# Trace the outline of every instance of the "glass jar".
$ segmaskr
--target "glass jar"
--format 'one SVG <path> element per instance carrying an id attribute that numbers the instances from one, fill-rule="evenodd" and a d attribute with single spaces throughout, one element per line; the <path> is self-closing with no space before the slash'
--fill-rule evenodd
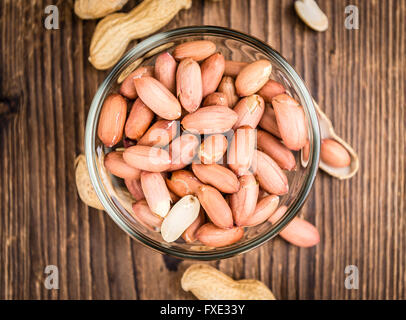
<path id="1" fill-rule="evenodd" d="M 250 250 L 261 245 L 276 236 L 297 214 L 309 194 L 317 172 L 319 159 L 320 145 L 319 126 L 311 95 L 300 77 L 281 55 L 263 42 L 251 36 L 226 28 L 210 26 L 194 26 L 163 32 L 152 36 L 141 42 L 123 56 L 100 86 L 94 97 L 88 116 L 85 135 L 85 150 L 89 173 L 95 190 L 108 215 L 128 234 L 145 245 L 159 252 L 184 259 L 209 260 L 227 258 Z M 287 173 L 289 184 L 289 192 L 280 198 L 280 204 L 288 207 L 287 211 L 279 221 L 273 225 L 267 222 L 254 227 L 246 228 L 243 238 L 235 244 L 218 248 L 205 247 L 197 243 L 193 244 L 186 243 L 181 239 L 172 243 L 166 243 L 157 232 L 152 231 L 137 223 L 131 215 L 131 200 L 122 180 L 111 175 L 105 170 L 103 163 L 103 156 L 110 150 L 104 146 L 97 136 L 97 126 L 101 108 L 106 97 L 113 92 L 117 92 L 119 87 L 118 80 L 134 62 L 143 62 L 139 65 L 152 65 L 161 48 L 170 52 L 179 43 L 202 39 L 210 40 L 216 43 L 217 49 L 224 55 L 226 59 L 249 62 L 261 59 L 269 59 L 273 65 L 272 78 L 282 83 L 290 94 L 301 103 L 304 109 L 308 128 L 309 156 L 307 163 L 301 161 L 300 152 L 295 152 L 297 169 Z"/>

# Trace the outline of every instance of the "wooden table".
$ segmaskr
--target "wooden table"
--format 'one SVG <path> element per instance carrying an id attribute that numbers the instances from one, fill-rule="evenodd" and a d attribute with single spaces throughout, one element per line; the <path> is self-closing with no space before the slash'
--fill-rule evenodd
<path id="1" fill-rule="evenodd" d="M 216 3 L 194 0 L 191 10 L 180 12 L 165 29 L 202 24 L 225 26 L 248 33 L 265 41 L 279 51 L 297 70 L 320 105 L 332 120 L 338 133 L 353 146 L 360 156 L 360 172 L 349 181 L 340 181 L 320 172 L 301 215 L 316 225 L 321 235 L 321 242 L 316 248 L 300 249 L 277 239 L 244 255 L 210 264 L 236 278 L 255 278 L 265 282 L 279 299 L 406 299 L 405 134 L 406 64 L 406 0 L 363 0 L 317 1 L 329 18 L 330 28 L 324 33 L 313 32 L 302 23 L 294 13 L 292 0 L 222 1 Z M 86 117 L 92 97 L 107 73 L 95 70 L 87 61 L 89 44 L 96 22 L 80 20 L 73 12 L 73 1 L 43 1 L 3 0 L 0 4 L 0 89 L 0 299 L 177 299 L 192 298 L 191 294 L 182 291 L 179 280 L 186 267 L 191 264 L 155 253 L 132 240 L 118 228 L 108 216 L 83 204 L 77 195 L 74 178 L 74 161 L 76 154 L 84 152 L 83 142 Z M 44 28 L 45 8 L 49 4 L 57 4 L 60 16 L 60 29 L 51 31 Z M 344 27 L 345 5 L 354 4 L 359 8 L 359 30 L 348 30 Z M 46 265 L 56 265 L 59 269 L 59 290 L 47 290 L 44 286 Z M 344 285 L 346 265 L 356 265 L 359 270 L 359 290 L 347 290 Z M 129 10 L 137 2 L 130 0 L 124 9 Z"/>

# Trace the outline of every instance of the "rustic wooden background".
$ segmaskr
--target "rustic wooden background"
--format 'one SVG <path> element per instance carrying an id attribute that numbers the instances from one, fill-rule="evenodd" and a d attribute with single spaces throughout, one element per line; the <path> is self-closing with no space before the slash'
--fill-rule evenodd
<path id="1" fill-rule="evenodd" d="M 300 249 L 278 239 L 239 257 L 210 263 L 235 278 L 256 278 L 267 283 L 278 299 L 406 299 L 405 133 L 406 65 L 406 0 L 318 0 L 320 6 L 329 17 L 330 27 L 326 33 L 316 33 L 307 28 L 295 15 L 292 0 L 221 1 L 216 3 L 194 0 L 192 10 L 180 12 L 165 29 L 202 24 L 226 26 L 251 34 L 267 42 L 283 54 L 304 79 L 313 95 L 333 121 L 337 132 L 359 152 L 361 169 L 350 181 L 338 181 L 320 172 L 310 196 L 301 214 L 317 226 L 321 234 L 321 242 L 316 248 Z M 83 142 L 86 117 L 92 97 L 107 73 L 95 70 L 87 61 L 89 44 L 96 21 L 81 21 L 73 12 L 73 1 L 45 1 L 1 0 L 0 5 L 0 289 L 0 299 L 177 299 L 193 298 L 191 294 L 182 291 L 179 280 L 183 271 L 192 262 L 184 262 L 155 253 L 132 240 L 121 231 L 107 215 L 85 206 L 78 197 L 74 181 L 74 158 L 84 150 Z M 60 15 L 60 30 L 49 31 L 44 28 L 45 8 L 49 4 L 57 4 Z M 59 267 L 59 290 L 47 290 L 44 286 L 44 267 L 50 263 Z M 348 30 L 344 28 L 345 8 L 349 3 L 359 7 L 360 30 Z M 344 289 L 346 265 L 358 265 L 360 282 L 358 291 Z M 124 10 L 132 8 L 137 1 L 129 1 Z"/>

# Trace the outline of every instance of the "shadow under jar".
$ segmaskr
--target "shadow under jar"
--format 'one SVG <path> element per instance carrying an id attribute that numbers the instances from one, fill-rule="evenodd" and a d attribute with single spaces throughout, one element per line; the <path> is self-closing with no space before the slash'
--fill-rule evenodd
<path id="1" fill-rule="evenodd" d="M 227 258 L 250 250 L 261 245 L 276 236 L 297 214 L 309 194 L 317 172 L 319 159 L 320 139 L 318 122 L 311 96 L 301 78 L 280 54 L 263 42 L 248 35 L 229 29 L 211 26 L 197 26 L 182 28 L 160 33 L 152 36 L 138 44 L 125 55 L 116 65 L 101 85 L 94 97 L 88 116 L 85 135 L 85 149 L 88 168 L 92 183 L 97 194 L 107 213 L 125 232 L 145 245 L 159 252 L 184 259 L 211 260 Z M 118 80 L 121 74 L 132 64 L 143 57 L 141 66 L 152 65 L 160 52 L 156 52 L 158 47 L 168 47 L 164 51 L 172 52 L 175 45 L 196 40 L 209 40 L 217 44 L 217 51 L 221 52 L 227 60 L 250 62 L 261 59 L 268 59 L 272 64 L 272 71 L 271 78 L 283 84 L 289 94 L 297 100 L 303 107 L 307 124 L 309 147 L 309 156 L 306 165 L 300 159 L 300 152 L 294 152 L 297 165 L 296 171 L 285 171 L 289 182 L 289 191 L 286 195 L 281 196 L 279 206 L 284 205 L 288 207 L 286 213 L 274 224 L 266 222 L 254 227 L 245 228 L 245 233 L 241 240 L 229 246 L 214 248 L 204 246 L 197 242 L 191 244 L 187 243 L 181 238 L 174 242 L 168 243 L 163 240 L 160 233 L 152 231 L 138 223 L 130 214 L 132 201 L 122 179 L 116 177 L 107 172 L 102 164 L 104 155 L 113 150 L 104 146 L 97 136 L 97 127 L 101 109 L 104 101 L 109 94 L 118 92 L 119 87 Z"/>

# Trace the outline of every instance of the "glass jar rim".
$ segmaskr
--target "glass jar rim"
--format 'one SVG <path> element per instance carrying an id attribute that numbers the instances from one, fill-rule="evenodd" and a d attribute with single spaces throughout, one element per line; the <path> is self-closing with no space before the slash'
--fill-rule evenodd
<path id="1" fill-rule="evenodd" d="M 151 36 L 139 43 L 122 57 L 99 87 L 92 101 L 86 124 L 85 137 L 85 152 L 88 169 L 92 184 L 98 197 L 106 211 L 116 224 L 128 234 L 150 248 L 161 253 L 168 254 L 182 259 L 211 260 L 228 258 L 238 254 L 246 252 L 263 244 L 277 235 L 297 214 L 307 198 L 315 179 L 318 168 L 320 148 L 320 137 L 318 120 L 311 96 L 302 79 L 284 58 L 278 52 L 262 41 L 256 38 L 238 31 L 222 27 L 212 26 L 190 26 L 162 32 Z M 103 190 L 96 162 L 95 142 L 96 138 L 97 121 L 101 106 L 107 94 L 112 81 L 118 77 L 128 66 L 130 61 L 136 56 L 141 57 L 146 53 L 158 46 L 167 43 L 170 39 L 181 36 L 222 36 L 245 43 L 278 61 L 283 70 L 284 75 L 288 77 L 300 99 L 303 107 L 310 121 L 310 126 L 312 141 L 309 141 L 310 149 L 308 162 L 309 172 L 299 192 L 284 215 L 270 231 L 235 248 L 218 248 L 212 252 L 187 251 L 163 246 L 158 242 L 145 236 L 140 232 L 135 231 L 116 213 L 116 209 Z"/>

